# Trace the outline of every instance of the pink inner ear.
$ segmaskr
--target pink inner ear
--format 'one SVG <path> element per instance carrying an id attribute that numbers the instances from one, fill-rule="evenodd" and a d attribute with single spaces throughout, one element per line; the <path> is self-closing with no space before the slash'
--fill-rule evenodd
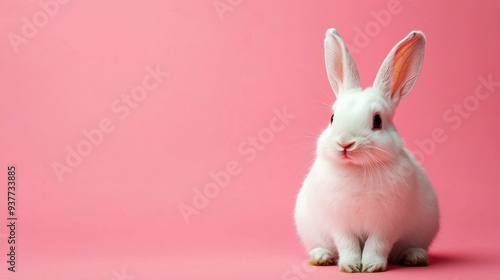
<path id="1" fill-rule="evenodd" d="M 339 90 L 344 81 L 343 64 L 343 54 L 341 49 L 341 45 L 338 41 L 334 36 L 334 41 L 336 45 L 337 53 L 337 55 L 334 55 L 334 59 L 333 60 L 334 64 L 333 66 L 338 78 L 338 84 Z"/>
<path id="2" fill-rule="evenodd" d="M 394 55 L 394 61 L 393 70 L 394 80 L 393 87 L 391 93 L 391 97 L 392 99 L 400 87 L 402 82 L 406 80 L 410 70 L 408 66 L 412 64 L 412 59 L 414 59 L 414 52 L 417 45 L 417 42 L 419 38 L 418 36 L 414 36 L 406 42 L 401 45 L 396 51 Z"/>

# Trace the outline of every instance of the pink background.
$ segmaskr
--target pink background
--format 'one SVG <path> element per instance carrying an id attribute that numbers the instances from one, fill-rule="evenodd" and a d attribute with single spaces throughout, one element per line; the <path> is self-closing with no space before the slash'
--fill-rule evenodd
<path id="1" fill-rule="evenodd" d="M 3 171 L 0 195 L 0 279 L 8 279 L 336 279 L 499 279 L 500 233 L 499 125 L 500 85 L 480 89 L 489 96 L 480 100 L 473 96 L 482 76 L 500 82 L 499 51 L 500 1 L 463 1 L 459 2 L 395 0 L 365 1 L 208 0 L 204 1 L 67 1 L 63 4 L 48 0 L 50 17 L 38 1 L 1 1 L 0 6 L 0 89 L 1 95 L 0 166 Z M 431 250 L 431 266 L 424 268 L 389 267 L 389 272 L 373 275 L 342 275 L 336 267 L 304 267 L 300 273 L 293 270 L 308 259 L 294 231 L 292 215 L 295 197 L 312 159 L 315 138 L 328 123 L 333 95 L 328 83 L 323 60 L 323 41 L 326 28 L 336 27 L 351 48 L 365 86 L 370 85 L 383 59 L 395 43 L 415 29 L 424 31 L 428 40 L 422 73 L 410 96 L 402 102 L 395 120 L 409 148 L 417 152 L 435 185 L 441 205 L 442 229 Z M 7 165 L 18 167 L 17 273 L 7 272 L 6 205 Z M 104 118 L 114 127 L 71 172 L 63 173 L 61 182 L 52 168 L 54 162 L 65 163 L 68 145 L 73 148 L 86 139 L 81 130 L 95 130 Z M 208 200 L 208 205 L 186 223 L 179 210 L 180 203 L 193 206 L 194 193 L 214 181 L 209 173 L 225 170 L 227 164 L 237 162 L 239 174 L 231 176 L 229 184 Z M 148 66 L 168 73 L 123 120 L 112 108 L 113 104 L 124 105 L 121 98 L 148 79 Z M 273 110 L 284 110 L 295 116 L 279 129 L 269 124 L 275 119 Z M 251 157 L 249 139 L 260 136 L 266 143 Z M 19 45 L 11 44 L 12 33 L 25 38 Z M 429 144 L 436 129 L 446 136 Z M 31 29 L 23 26 L 35 20 L 38 26 Z M 464 115 L 454 111 L 465 102 Z M 227 10 L 217 12 L 213 3 Z"/>

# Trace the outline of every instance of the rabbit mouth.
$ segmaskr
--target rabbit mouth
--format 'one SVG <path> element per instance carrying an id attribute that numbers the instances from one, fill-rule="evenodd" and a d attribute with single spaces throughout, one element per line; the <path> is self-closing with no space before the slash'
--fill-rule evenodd
<path id="1" fill-rule="evenodd" d="M 350 160 L 352 159 L 350 153 L 348 155 L 348 152 L 345 148 L 344 150 L 340 152 L 340 158 L 343 160 Z"/>
<path id="2" fill-rule="evenodd" d="M 394 161 L 394 156 L 390 152 L 378 147 L 371 147 L 365 147 L 352 150 L 346 149 L 337 151 L 335 156 L 331 158 L 341 163 L 348 164 L 352 164 L 360 166 L 370 165 L 386 164 L 389 162 Z"/>
<path id="3" fill-rule="evenodd" d="M 331 158 L 341 163 L 347 164 L 362 165 L 367 165 L 379 162 L 385 162 L 384 158 L 381 159 L 377 153 L 370 150 L 362 149 L 356 149 L 352 150 L 346 149 L 342 149 L 344 150 L 337 151 L 335 156 Z"/>
<path id="4" fill-rule="evenodd" d="M 352 151 L 342 150 L 344 151 L 339 151 L 337 157 L 337 161 L 345 163 L 351 163 L 355 161 L 355 156 L 354 158 L 353 153 Z"/>

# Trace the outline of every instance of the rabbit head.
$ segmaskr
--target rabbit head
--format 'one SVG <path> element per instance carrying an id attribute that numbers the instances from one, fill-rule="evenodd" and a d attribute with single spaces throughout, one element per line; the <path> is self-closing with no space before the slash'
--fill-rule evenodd
<path id="1" fill-rule="evenodd" d="M 361 88 L 357 67 L 344 42 L 335 29 L 329 29 L 326 34 L 325 43 L 325 59 L 328 78 L 332 88 L 336 96 L 336 100 L 332 107 L 333 111 L 329 126 L 321 135 L 318 141 L 318 155 L 327 157 L 328 159 L 341 164 L 370 165 L 396 160 L 399 155 L 403 153 L 403 143 L 393 123 L 393 117 L 400 100 L 408 94 L 415 83 L 420 71 L 424 54 L 425 38 L 422 32 L 413 31 L 392 49 L 382 64 L 376 77 L 373 86 L 365 89 Z"/>

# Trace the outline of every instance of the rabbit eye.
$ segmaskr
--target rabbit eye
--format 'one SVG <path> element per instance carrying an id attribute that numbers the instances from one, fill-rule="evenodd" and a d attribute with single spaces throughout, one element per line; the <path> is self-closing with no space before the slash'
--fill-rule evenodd
<path id="1" fill-rule="evenodd" d="M 331 119 L 331 124 L 333 122 L 334 114 L 332 114 Z"/>
<path id="2" fill-rule="evenodd" d="M 382 120 L 379 114 L 375 114 L 373 118 L 373 125 L 372 129 L 374 130 L 383 128 L 382 127 Z"/>

